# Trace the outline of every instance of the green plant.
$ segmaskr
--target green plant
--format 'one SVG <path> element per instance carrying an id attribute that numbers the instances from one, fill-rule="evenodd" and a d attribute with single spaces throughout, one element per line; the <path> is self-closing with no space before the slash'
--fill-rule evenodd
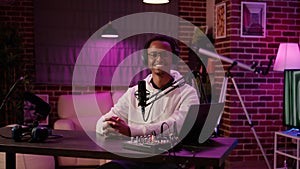
<path id="1" fill-rule="evenodd" d="M 0 74 L 1 78 L 0 85 L 1 89 L 0 94 L 1 104 L 5 97 L 14 83 L 20 78 L 20 76 L 24 75 L 24 67 L 23 54 L 24 54 L 22 42 L 23 42 L 21 35 L 19 34 L 19 30 L 16 26 L 6 25 L 1 25 L 0 28 Z M 12 92 L 5 104 L 0 111 L 0 125 L 2 125 L 14 123 L 18 123 L 17 117 L 22 113 L 22 104 L 23 106 L 22 91 L 23 89 L 17 86 L 17 84 L 15 88 Z M 22 83 L 27 83 L 27 80 L 22 79 Z"/>

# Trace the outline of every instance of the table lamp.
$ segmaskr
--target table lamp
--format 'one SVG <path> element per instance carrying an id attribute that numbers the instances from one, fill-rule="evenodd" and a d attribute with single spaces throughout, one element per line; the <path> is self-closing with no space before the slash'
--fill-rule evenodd
<path id="1" fill-rule="evenodd" d="M 278 71 L 283 71 L 286 69 L 300 69 L 300 54 L 299 45 L 296 43 L 280 43 L 276 59 L 275 61 L 273 70 Z"/>

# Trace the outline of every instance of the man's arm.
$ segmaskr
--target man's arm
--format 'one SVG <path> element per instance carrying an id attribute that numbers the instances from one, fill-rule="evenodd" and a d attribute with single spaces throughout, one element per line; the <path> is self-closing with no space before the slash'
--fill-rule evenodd
<path id="1" fill-rule="evenodd" d="M 111 127 L 114 126 L 113 123 L 116 123 L 116 119 L 115 117 L 123 118 L 121 119 L 123 120 L 119 122 L 124 122 L 127 124 L 124 120 L 126 119 L 127 120 L 128 106 L 128 98 L 130 93 L 129 90 L 128 91 L 124 93 L 124 94 L 119 100 L 111 109 L 109 112 L 104 115 L 102 115 L 100 119 L 97 121 L 96 128 L 96 132 L 100 134 L 106 134 L 107 132 L 111 132 L 115 130 Z"/>
<path id="2" fill-rule="evenodd" d="M 97 122 L 96 127 L 96 132 L 100 134 L 106 134 L 107 131 L 105 131 L 109 126 L 108 122 L 107 122 L 104 120 L 115 115 L 116 116 L 111 110 L 110 112 L 109 112 L 106 114 L 102 116 L 101 117 Z"/>
<path id="3" fill-rule="evenodd" d="M 179 108 L 173 112 L 166 120 L 158 122 L 148 124 L 144 125 L 131 125 L 130 127 L 132 136 L 141 135 L 147 135 L 152 134 L 154 130 L 155 132 L 156 133 L 161 133 L 161 127 L 163 122 L 167 123 L 171 131 L 173 132 L 173 126 L 176 121 L 176 126 L 178 130 L 179 131 L 180 131 L 187 113 L 190 106 L 191 105 L 200 103 L 198 97 L 196 90 L 192 87 L 188 85 L 181 88 L 180 87 L 182 93 L 181 94 L 182 100 L 179 104 L 181 105 L 171 105 Z M 169 130 L 167 126 L 162 126 L 164 127 L 163 129 L 168 131 Z M 171 104 L 173 103 L 169 103 L 167 104 Z"/>

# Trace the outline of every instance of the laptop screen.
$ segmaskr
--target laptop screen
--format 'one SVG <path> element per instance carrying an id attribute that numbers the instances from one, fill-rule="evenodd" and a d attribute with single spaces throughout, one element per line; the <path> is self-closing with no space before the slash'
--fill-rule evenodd
<path id="1" fill-rule="evenodd" d="M 225 103 L 207 103 L 209 104 L 191 105 L 190 107 L 186 117 L 179 134 L 179 137 L 182 142 L 180 142 L 184 145 L 192 145 L 194 146 L 199 145 L 206 142 L 212 135 L 219 121 L 219 119 L 223 112 L 224 104 Z"/>

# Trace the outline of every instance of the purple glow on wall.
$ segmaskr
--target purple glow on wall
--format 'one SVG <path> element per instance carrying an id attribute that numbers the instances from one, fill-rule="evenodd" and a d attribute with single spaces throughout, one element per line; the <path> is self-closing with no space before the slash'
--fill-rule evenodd
<path id="1" fill-rule="evenodd" d="M 34 35 L 36 67 L 36 82 L 46 84 L 59 84 L 68 85 L 72 84 L 72 76 L 76 60 L 82 47 L 92 34 L 93 34 L 101 27 L 108 23 L 109 20 L 113 21 L 118 18 L 128 15 L 141 12 L 150 11 L 160 12 L 172 14 L 178 14 L 178 3 L 174 1 L 171 2 L 167 5 L 162 6 L 146 5 L 141 2 L 128 0 L 121 1 L 117 0 L 91 0 L 87 1 L 83 0 L 59 1 L 44 0 L 42 1 L 34 1 L 34 16 L 35 24 Z M 121 56 L 112 50 L 113 55 L 118 57 L 112 60 L 108 59 L 101 64 L 106 67 L 102 68 L 106 76 L 111 76 L 115 70 L 108 70 L 108 68 L 118 61 L 124 59 L 125 55 L 120 57 Z M 100 70 L 99 73 L 99 77 L 97 80 L 97 86 L 104 86 L 110 82 L 105 80 L 102 84 L 103 78 Z M 175 27 L 165 21 L 163 26 L 165 29 L 170 30 Z M 105 45 L 112 40 L 99 37 L 99 41 Z M 121 29 L 119 25 L 113 27 L 120 33 L 128 30 Z M 86 69 L 94 70 L 97 67 L 92 67 Z M 125 27 L 130 27 L 130 25 L 122 25 Z M 109 58 L 111 58 L 112 54 L 108 54 Z M 151 29 L 153 27 L 146 25 Z M 127 55 L 131 52 L 126 52 Z M 88 74 L 83 75 L 90 76 Z"/>
<path id="2" fill-rule="evenodd" d="M 149 72 L 143 64 L 142 61 L 142 51 L 144 42 L 147 36 L 150 37 L 149 35 L 138 35 L 126 39 L 118 43 L 111 48 L 105 55 L 101 62 L 97 73 L 96 84 L 101 82 L 105 86 L 110 86 L 110 85 L 114 86 L 114 83 L 118 83 L 121 86 L 131 86 L 137 83 L 137 81 L 144 78 Z M 105 47 L 110 46 L 113 40 L 107 40 L 100 39 L 97 41 L 98 45 L 96 46 L 101 46 Z M 112 79 L 119 79 L 117 81 Z"/>

